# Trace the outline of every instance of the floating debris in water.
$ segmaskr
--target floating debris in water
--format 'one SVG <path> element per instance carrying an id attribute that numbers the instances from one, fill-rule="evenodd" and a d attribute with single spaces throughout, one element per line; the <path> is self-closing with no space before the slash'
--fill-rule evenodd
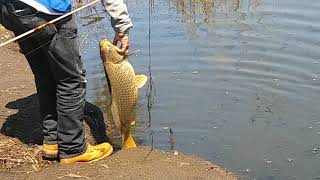
<path id="1" fill-rule="evenodd" d="M 294 161 L 294 159 L 289 157 L 289 158 L 286 160 L 290 163 Z"/>
<path id="2" fill-rule="evenodd" d="M 170 128 L 168 127 L 163 127 L 164 130 L 168 130 Z"/>
<path id="3" fill-rule="evenodd" d="M 312 62 L 315 64 L 319 64 L 319 62 L 315 61 L 316 62 Z"/>
<path id="4" fill-rule="evenodd" d="M 199 74 L 199 71 L 193 71 L 192 74 Z"/>
<path id="5" fill-rule="evenodd" d="M 312 151 L 314 154 L 317 154 L 319 149 L 317 148 L 313 148 Z"/>
<path id="6" fill-rule="evenodd" d="M 267 164 L 271 164 L 272 162 L 272 160 L 266 159 L 264 159 L 265 163 Z"/>
<path id="7" fill-rule="evenodd" d="M 310 129 L 313 129 L 313 127 L 311 126 L 307 127 Z"/>
<path id="8" fill-rule="evenodd" d="M 227 91 L 224 93 L 227 95 L 229 95 L 229 92 Z"/>
<path id="9" fill-rule="evenodd" d="M 319 135 L 320 135 L 320 131 L 316 133 L 318 134 Z"/>
<path id="10" fill-rule="evenodd" d="M 180 81 L 182 79 L 178 78 L 177 77 L 176 81 Z"/>
<path id="11" fill-rule="evenodd" d="M 253 171 L 249 168 L 247 168 L 243 170 L 239 170 L 239 172 L 242 172 L 248 174 L 252 172 Z"/>

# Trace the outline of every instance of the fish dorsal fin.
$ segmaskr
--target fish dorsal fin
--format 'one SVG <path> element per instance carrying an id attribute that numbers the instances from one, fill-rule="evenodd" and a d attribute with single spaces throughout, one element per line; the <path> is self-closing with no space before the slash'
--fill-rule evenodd
<path id="1" fill-rule="evenodd" d="M 136 75 L 136 79 L 138 88 L 142 88 L 146 83 L 148 78 L 147 77 L 146 75 Z"/>

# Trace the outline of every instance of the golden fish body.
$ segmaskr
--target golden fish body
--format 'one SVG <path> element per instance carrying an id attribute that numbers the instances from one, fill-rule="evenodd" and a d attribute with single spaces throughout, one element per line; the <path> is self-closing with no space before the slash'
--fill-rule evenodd
<path id="1" fill-rule="evenodd" d="M 126 149 L 133 147 L 137 147 L 131 135 L 130 129 L 131 127 L 131 122 L 135 122 L 136 114 L 136 107 L 138 95 L 138 88 L 141 88 L 146 82 L 148 78 L 144 75 L 136 75 L 132 66 L 130 62 L 121 55 L 116 51 L 116 47 L 107 40 L 105 39 L 100 42 L 100 53 L 104 66 L 109 86 L 109 89 L 111 97 L 111 109 L 112 119 L 121 132 L 122 138 L 122 147 Z"/>

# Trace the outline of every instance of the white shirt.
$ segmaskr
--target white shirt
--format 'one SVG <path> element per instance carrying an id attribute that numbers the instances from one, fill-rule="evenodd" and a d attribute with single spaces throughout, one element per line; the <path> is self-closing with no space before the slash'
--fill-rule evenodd
<path id="1" fill-rule="evenodd" d="M 53 15 L 61 15 L 65 13 L 60 13 L 53 11 L 49 9 L 43 5 L 39 3 L 35 0 L 18 0 L 30 6 L 43 13 Z"/>

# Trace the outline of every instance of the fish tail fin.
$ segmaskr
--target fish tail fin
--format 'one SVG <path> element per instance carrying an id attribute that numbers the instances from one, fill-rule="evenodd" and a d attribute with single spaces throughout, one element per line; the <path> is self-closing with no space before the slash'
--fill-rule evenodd
<path id="1" fill-rule="evenodd" d="M 142 88 L 146 83 L 148 78 L 147 77 L 146 75 L 136 75 L 136 79 L 138 87 L 138 88 Z"/>
<path id="2" fill-rule="evenodd" d="M 137 146 L 131 134 L 129 133 L 128 135 L 122 134 L 122 147 L 123 149 L 127 149 L 137 147 Z"/>

